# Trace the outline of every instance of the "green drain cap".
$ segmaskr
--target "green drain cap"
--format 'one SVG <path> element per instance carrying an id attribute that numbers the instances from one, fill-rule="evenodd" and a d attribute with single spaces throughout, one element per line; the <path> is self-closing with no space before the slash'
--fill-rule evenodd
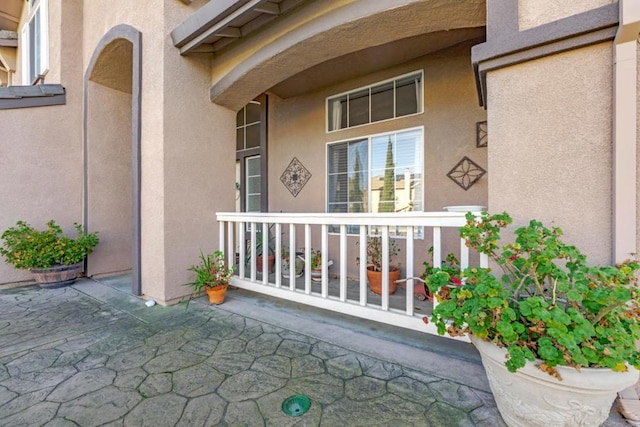
<path id="1" fill-rule="evenodd" d="M 306 413 L 309 409 L 311 405 L 311 401 L 307 396 L 303 395 L 294 395 L 285 399 L 282 405 L 282 410 L 286 415 L 294 417 L 300 416 Z"/>

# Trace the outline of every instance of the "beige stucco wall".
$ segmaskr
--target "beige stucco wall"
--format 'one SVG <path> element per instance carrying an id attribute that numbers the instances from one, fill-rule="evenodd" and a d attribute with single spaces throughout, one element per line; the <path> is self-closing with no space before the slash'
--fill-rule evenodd
<path id="1" fill-rule="evenodd" d="M 565 238 L 588 254 L 591 263 L 611 263 L 611 160 L 612 46 L 610 42 L 592 46 L 536 60 L 488 73 L 487 79 L 490 107 L 488 111 L 489 135 L 489 209 L 496 212 L 506 210 L 516 218 L 517 225 L 522 225 L 532 217 L 565 230 Z"/>
<path id="2" fill-rule="evenodd" d="M 640 34 L 636 48 L 636 59 L 637 65 L 636 69 L 638 70 L 636 77 L 637 77 L 636 90 L 636 137 L 637 141 L 636 146 L 636 194 L 640 196 Z M 636 248 L 640 248 L 640 197 L 637 196 L 636 204 L 637 202 L 636 211 Z"/>
<path id="3" fill-rule="evenodd" d="M 3 136 L 0 140 L 0 170 L 3 174 L 0 183 L 0 231 L 14 225 L 17 220 L 24 220 L 39 228 L 43 228 L 48 220 L 55 219 L 68 233 L 73 231 L 73 222 L 82 222 L 82 104 L 81 41 L 78 37 L 78 28 L 82 27 L 82 2 L 78 0 L 50 0 L 50 15 L 59 16 L 64 12 L 67 28 L 56 24 L 50 25 L 51 50 L 50 71 L 47 83 L 61 83 L 67 90 L 67 105 L 0 111 L 0 120 Z M 30 273 L 15 270 L 12 266 L 0 262 L 0 284 L 31 279 Z M 19 79 L 20 69 L 15 76 Z"/>
<path id="4" fill-rule="evenodd" d="M 582 0 L 576 1 L 554 0 L 518 0 L 518 11 L 519 29 L 522 31 L 564 18 L 594 9 L 608 4 L 617 2 L 617 0 Z"/>
<path id="5" fill-rule="evenodd" d="M 234 113 L 209 102 L 208 93 L 211 81 L 209 56 L 181 57 L 171 41 L 169 33 L 191 13 L 204 4 L 204 0 L 194 2 L 189 6 L 170 0 L 152 2 L 147 7 L 124 1 L 90 1 L 85 6 L 84 21 L 91 24 L 84 33 L 84 62 L 86 67 L 100 38 L 110 29 L 119 24 L 129 24 L 142 33 L 142 119 L 141 140 L 142 162 L 141 166 L 142 184 L 142 291 L 145 297 L 167 304 L 189 293 L 190 289 L 181 285 L 191 279 L 187 267 L 196 262 L 200 250 L 211 251 L 218 243 L 215 211 L 232 211 L 234 199 Z M 229 193 L 220 190 L 229 187 Z"/>
<path id="6" fill-rule="evenodd" d="M 486 120 L 486 112 L 478 106 L 470 60 L 469 47 L 449 50 L 379 72 L 352 80 L 303 96 L 287 99 L 270 96 L 269 105 L 269 211 L 274 212 L 326 212 L 326 146 L 328 142 L 340 141 L 390 131 L 424 126 L 424 198 L 426 211 L 442 211 L 443 206 L 464 204 L 487 205 L 487 174 L 466 192 L 445 175 L 466 155 L 487 170 L 487 148 L 476 148 L 476 122 Z M 424 70 L 424 113 L 388 121 L 330 133 L 326 133 L 325 101 L 326 97 L 421 69 Z M 295 199 L 279 179 L 294 156 L 311 172 L 312 177 Z M 350 242 L 348 259 L 350 275 L 355 275 L 357 249 L 354 238 Z M 339 271 L 337 236 L 330 239 L 330 257 L 336 262 L 330 271 L 335 273 Z M 416 242 L 418 254 L 425 254 L 432 240 L 428 235 L 425 240 Z M 312 247 L 320 248 L 319 229 L 314 229 Z M 303 243 L 303 229 L 297 231 L 299 246 Z M 415 259 L 418 272 L 423 271 L 419 257 Z"/>

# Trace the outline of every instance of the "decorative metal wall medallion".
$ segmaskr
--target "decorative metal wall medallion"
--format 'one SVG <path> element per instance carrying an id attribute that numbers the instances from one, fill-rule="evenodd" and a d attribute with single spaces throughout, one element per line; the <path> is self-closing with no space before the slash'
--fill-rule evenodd
<path id="1" fill-rule="evenodd" d="M 467 157 L 466 156 L 461 159 L 447 175 L 453 181 L 466 191 L 478 181 L 486 172 L 484 169 Z"/>
<path id="2" fill-rule="evenodd" d="M 487 121 L 476 122 L 476 147 L 488 147 L 488 136 Z"/>
<path id="3" fill-rule="evenodd" d="M 311 177 L 312 175 L 296 157 L 294 157 L 283 173 L 280 178 L 281 181 L 294 197 L 296 197 Z"/>

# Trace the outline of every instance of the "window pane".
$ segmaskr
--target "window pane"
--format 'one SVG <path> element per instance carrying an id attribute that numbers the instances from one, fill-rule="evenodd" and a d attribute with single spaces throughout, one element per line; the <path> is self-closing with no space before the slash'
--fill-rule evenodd
<path id="1" fill-rule="evenodd" d="M 237 113 L 236 118 L 236 127 L 239 127 L 244 125 L 245 123 L 244 117 L 245 109 L 244 107 Z"/>
<path id="2" fill-rule="evenodd" d="M 332 174 L 347 171 L 347 150 L 348 146 L 347 143 L 342 143 L 338 144 L 333 144 L 328 147 L 328 168 L 329 174 Z"/>
<path id="3" fill-rule="evenodd" d="M 247 193 L 252 194 L 260 194 L 260 190 L 261 178 L 260 176 L 256 176 L 254 177 L 248 177 L 247 180 Z"/>
<path id="4" fill-rule="evenodd" d="M 412 167 L 417 164 L 422 164 L 423 153 L 422 134 L 422 130 L 414 130 L 411 131 L 399 133 L 396 136 L 395 158 L 396 166 L 401 168 L 408 167 Z"/>
<path id="5" fill-rule="evenodd" d="M 329 129 L 330 131 L 345 128 L 347 127 L 347 122 L 346 118 L 347 110 L 347 96 L 345 95 L 340 97 L 334 98 L 328 100 L 328 113 Z"/>
<path id="6" fill-rule="evenodd" d="M 246 148 L 254 148 L 260 146 L 260 123 L 250 125 L 246 126 Z"/>
<path id="7" fill-rule="evenodd" d="M 253 157 L 246 159 L 246 164 L 247 176 L 260 176 L 260 156 L 255 156 L 257 157 Z"/>
<path id="8" fill-rule="evenodd" d="M 394 117 L 394 95 L 393 88 L 394 86 L 393 81 L 385 84 L 374 87 L 371 90 L 371 121 L 374 122 L 389 119 Z"/>
<path id="9" fill-rule="evenodd" d="M 368 167 L 367 140 L 363 140 L 349 143 L 349 160 L 348 189 L 349 212 L 368 212 Z"/>
<path id="10" fill-rule="evenodd" d="M 248 124 L 253 123 L 260 122 L 261 116 L 261 104 L 256 102 L 250 102 L 246 107 L 246 123 Z"/>
<path id="11" fill-rule="evenodd" d="M 328 183 L 328 199 L 329 203 L 345 203 L 348 201 L 347 196 L 348 192 L 347 179 L 347 174 L 338 174 L 329 176 Z"/>
<path id="12" fill-rule="evenodd" d="M 349 94 L 349 121 L 348 123 L 349 127 L 365 124 L 369 123 L 369 90 L 365 88 L 365 90 Z"/>
<path id="13" fill-rule="evenodd" d="M 243 150 L 245 149 L 244 140 L 244 127 L 243 127 L 236 129 L 236 150 L 238 151 Z"/>
<path id="14" fill-rule="evenodd" d="M 260 196 L 259 194 L 257 195 L 247 195 L 246 211 L 249 212 L 260 212 Z"/>
<path id="15" fill-rule="evenodd" d="M 396 83 L 396 117 L 417 113 L 419 110 L 419 95 L 418 91 L 421 90 L 420 78 L 419 74 L 395 81 Z"/>

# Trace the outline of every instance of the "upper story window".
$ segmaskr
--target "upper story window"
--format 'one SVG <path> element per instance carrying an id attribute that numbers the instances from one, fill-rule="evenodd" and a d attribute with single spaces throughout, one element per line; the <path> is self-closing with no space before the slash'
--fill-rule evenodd
<path id="1" fill-rule="evenodd" d="M 329 132 L 420 113 L 423 111 L 422 95 L 423 91 L 423 72 L 419 71 L 348 92 L 327 98 L 327 128 Z"/>
<path id="2" fill-rule="evenodd" d="M 34 82 L 39 75 L 47 74 L 49 64 L 48 4 L 48 0 L 29 0 L 29 9 L 28 18 L 21 31 L 22 43 L 22 68 L 23 84 L 30 84 Z"/>

